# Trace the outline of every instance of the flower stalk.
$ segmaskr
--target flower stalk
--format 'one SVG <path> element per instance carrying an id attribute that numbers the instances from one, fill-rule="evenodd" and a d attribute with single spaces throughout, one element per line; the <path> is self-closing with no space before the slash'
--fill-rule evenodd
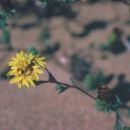
<path id="1" fill-rule="evenodd" d="M 49 80 L 47 81 L 41 81 L 45 83 L 45 82 L 48 83 L 51 81 L 52 83 L 61 84 L 65 86 L 67 86 L 71 88 L 74 88 L 84 93 L 90 97 L 91 98 L 95 100 L 96 100 L 96 98 L 87 92 L 83 90 L 76 85 L 74 83 L 72 79 L 71 80 L 74 85 L 70 85 L 62 82 L 57 81 L 54 77 L 49 71 L 46 67 L 45 69 L 47 72 L 49 76 Z"/>

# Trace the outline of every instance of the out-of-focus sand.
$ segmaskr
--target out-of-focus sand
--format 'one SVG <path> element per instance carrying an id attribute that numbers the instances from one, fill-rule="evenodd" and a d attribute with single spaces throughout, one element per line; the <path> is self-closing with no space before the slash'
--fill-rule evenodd
<path id="1" fill-rule="evenodd" d="M 69 89 L 65 92 L 59 95 L 55 88 L 56 84 L 44 84 L 34 88 L 32 87 L 29 89 L 25 87 L 18 89 L 16 84 L 9 85 L 9 80 L 2 80 L 1 78 L 0 85 L 0 130 L 112 130 L 115 122 L 115 113 L 110 114 L 98 112 L 94 107 L 94 100 L 89 98 L 88 96 L 77 90 Z M 50 21 L 51 34 L 52 38 L 52 43 L 59 41 L 62 45 L 62 51 L 68 49 L 73 52 L 77 51 L 81 49 L 84 54 L 89 52 L 93 54 L 95 58 L 95 64 L 99 67 L 104 71 L 106 75 L 113 73 L 117 76 L 122 73 L 126 74 L 126 78 L 130 81 L 130 60 L 129 51 L 116 56 L 110 53 L 108 53 L 109 58 L 106 60 L 101 60 L 100 57 L 101 53 L 95 49 L 91 52 L 87 49 L 88 45 L 91 41 L 95 41 L 97 45 L 102 42 L 104 43 L 108 35 L 112 31 L 113 27 L 118 27 L 124 30 L 127 36 L 129 34 L 130 27 L 125 25 L 124 26 L 124 21 L 129 20 L 130 16 L 128 7 L 122 3 L 112 3 L 108 2 L 100 3 L 93 5 L 82 4 L 79 2 L 72 6 L 73 10 L 80 11 L 75 20 L 68 20 L 63 17 L 59 17 L 51 18 Z M 37 27 L 26 30 L 22 30 L 18 28 L 12 29 L 9 28 L 11 32 L 11 40 L 14 47 L 23 48 L 27 48 L 31 46 L 34 46 L 41 50 L 42 45 L 38 40 L 38 35 L 40 31 L 41 25 Z M 70 30 L 76 32 L 80 32 L 83 30 L 83 26 L 92 21 L 97 19 L 99 20 L 116 21 L 109 25 L 106 29 L 101 30 L 97 30 L 90 33 L 89 36 L 81 39 L 71 37 L 69 32 L 65 25 L 66 23 Z M 66 83 L 71 84 L 70 80 L 71 74 L 67 70 L 66 72 L 62 66 L 56 64 L 55 59 L 56 55 L 49 60 L 47 60 L 47 67 L 56 77 L 60 81 Z M 8 62 L 11 58 L 15 56 L 15 52 L 11 52 L 1 51 L 0 54 L 0 73 L 6 68 Z M 31 15 L 20 19 L 13 18 L 8 21 L 11 23 L 17 23 L 22 24 L 27 22 L 36 21 L 36 17 Z M 125 115 L 124 120 L 125 125 L 130 125 L 130 120 Z M 76 43 L 74 49 L 68 47 L 72 42 Z M 110 87 L 118 82 L 116 76 L 114 80 L 110 85 Z M 47 73 L 45 73 L 40 79 L 47 79 Z M 96 92 L 91 92 L 96 98 Z M 43 24 L 44 26 L 44 19 Z"/>

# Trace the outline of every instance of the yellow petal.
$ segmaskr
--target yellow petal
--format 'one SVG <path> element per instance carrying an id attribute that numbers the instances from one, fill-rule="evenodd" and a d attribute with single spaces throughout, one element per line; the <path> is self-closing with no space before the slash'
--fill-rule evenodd
<path id="1" fill-rule="evenodd" d="M 36 59 L 39 60 L 41 61 L 45 59 L 45 57 L 40 57 Z"/>
<path id="2" fill-rule="evenodd" d="M 5 75 L 9 77 L 11 73 L 11 70 Z"/>
<path id="3" fill-rule="evenodd" d="M 16 53 L 16 58 L 19 59 L 19 53 Z"/>
<path id="4" fill-rule="evenodd" d="M 8 66 L 13 66 L 18 62 L 16 61 L 12 61 L 8 63 Z"/>
<path id="5" fill-rule="evenodd" d="M 35 73 L 34 72 L 31 76 L 33 81 L 34 80 L 39 81 L 39 78 L 37 74 Z"/>
<path id="6" fill-rule="evenodd" d="M 45 64 L 47 64 L 45 62 L 41 63 L 39 61 L 39 65 L 45 68 Z"/>
<path id="7" fill-rule="evenodd" d="M 42 70 L 36 69 L 35 68 L 35 72 L 39 73 L 37 74 L 42 74 L 44 72 Z"/>
<path id="8" fill-rule="evenodd" d="M 18 82 L 18 88 L 20 89 L 22 85 L 21 82 Z"/>
<path id="9" fill-rule="evenodd" d="M 24 77 L 22 76 L 18 76 L 20 77 L 15 77 L 9 82 L 10 84 L 18 82 Z"/>
<path id="10" fill-rule="evenodd" d="M 20 56 L 23 56 L 23 53 L 25 52 L 21 51 L 20 52 Z"/>
<path id="11" fill-rule="evenodd" d="M 33 69 L 41 67 L 37 65 L 36 65 L 32 67 L 35 68 Z"/>
<path id="12" fill-rule="evenodd" d="M 23 79 L 23 84 L 25 84 L 29 89 L 29 85 L 27 81 L 25 80 L 27 79 Z"/>
<path id="13" fill-rule="evenodd" d="M 20 51 L 19 55 L 19 59 L 23 59 L 24 55 L 23 57 L 24 52 L 22 51 Z"/>
<path id="14" fill-rule="evenodd" d="M 12 60 L 17 61 L 17 59 L 16 58 L 12 58 Z"/>
<path id="15" fill-rule="evenodd" d="M 34 82 L 30 79 L 28 80 L 31 85 L 34 86 L 35 86 Z"/>
<path id="16" fill-rule="evenodd" d="M 29 58 L 33 58 L 34 57 L 31 52 L 28 56 Z"/>

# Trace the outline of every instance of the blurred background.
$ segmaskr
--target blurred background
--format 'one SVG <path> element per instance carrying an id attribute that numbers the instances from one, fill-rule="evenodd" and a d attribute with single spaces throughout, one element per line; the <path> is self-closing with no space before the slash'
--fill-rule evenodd
<path id="1" fill-rule="evenodd" d="M 18 89 L 16 84 L 9 84 L 10 78 L 5 77 L 9 70 L 8 63 L 15 54 L 20 50 L 26 50 L 31 46 L 37 47 L 40 56 L 45 56 L 48 70 L 55 76 L 57 80 L 71 85 L 70 77 L 72 77 L 77 86 L 90 93 L 95 97 L 97 97 L 97 88 L 103 83 L 108 85 L 127 107 L 120 108 L 125 125 L 130 125 L 130 48 L 130 12 L 128 4 L 118 1 L 101 1 L 99 0 L 79 1 L 72 3 L 59 3 L 54 1 L 48 6 L 43 8 L 42 2 L 38 1 L 24 0 L 14 0 L 12 5 L 16 12 L 7 21 L 8 25 L 5 31 L 0 31 L 0 100 L 0 130 L 112 130 L 115 123 L 115 113 L 108 114 L 99 112 L 94 108 L 95 101 L 78 90 L 73 89 L 69 89 L 65 92 L 59 95 L 55 88 L 56 84 L 43 84 L 36 87 L 32 87 L 29 89 L 25 87 Z M 48 75 L 44 69 L 44 74 L 40 76 L 40 80 L 48 80 Z"/>

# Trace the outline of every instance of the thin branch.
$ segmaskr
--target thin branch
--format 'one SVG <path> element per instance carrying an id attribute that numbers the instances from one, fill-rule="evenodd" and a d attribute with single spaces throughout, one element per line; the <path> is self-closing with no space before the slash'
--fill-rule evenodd
<path id="1" fill-rule="evenodd" d="M 92 96 L 92 95 L 85 91 L 80 88 L 76 85 L 72 86 L 74 85 L 68 85 L 70 84 L 63 83 L 59 81 L 57 81 L 54 77 L 49 71 L 46 67 L 45 70 L 47 71 L 48 75 L 52 77 L 51 78 L 53 78 L 54 79 L 56 80 L 53 80 L 54 81 L 50 83 L 64 84 L 62 85 L 68 86 L 72 88 L 74 88 L 84 93 L 93 99 L 96 100 L 96 98 Z M 41 81 L 41 84 L 43 82 L 44 83 L 48 83 L 51 81 L 47 80 L 49 81 Z M 49 77 L 49 79 L 50 79 L 50 77 Z"/>
<path id="2" fill-rule="evenodd" d="M 46 70 L 48 74 L 50 74 L 49 70 L 46 68 L 44 69 Z"/>

